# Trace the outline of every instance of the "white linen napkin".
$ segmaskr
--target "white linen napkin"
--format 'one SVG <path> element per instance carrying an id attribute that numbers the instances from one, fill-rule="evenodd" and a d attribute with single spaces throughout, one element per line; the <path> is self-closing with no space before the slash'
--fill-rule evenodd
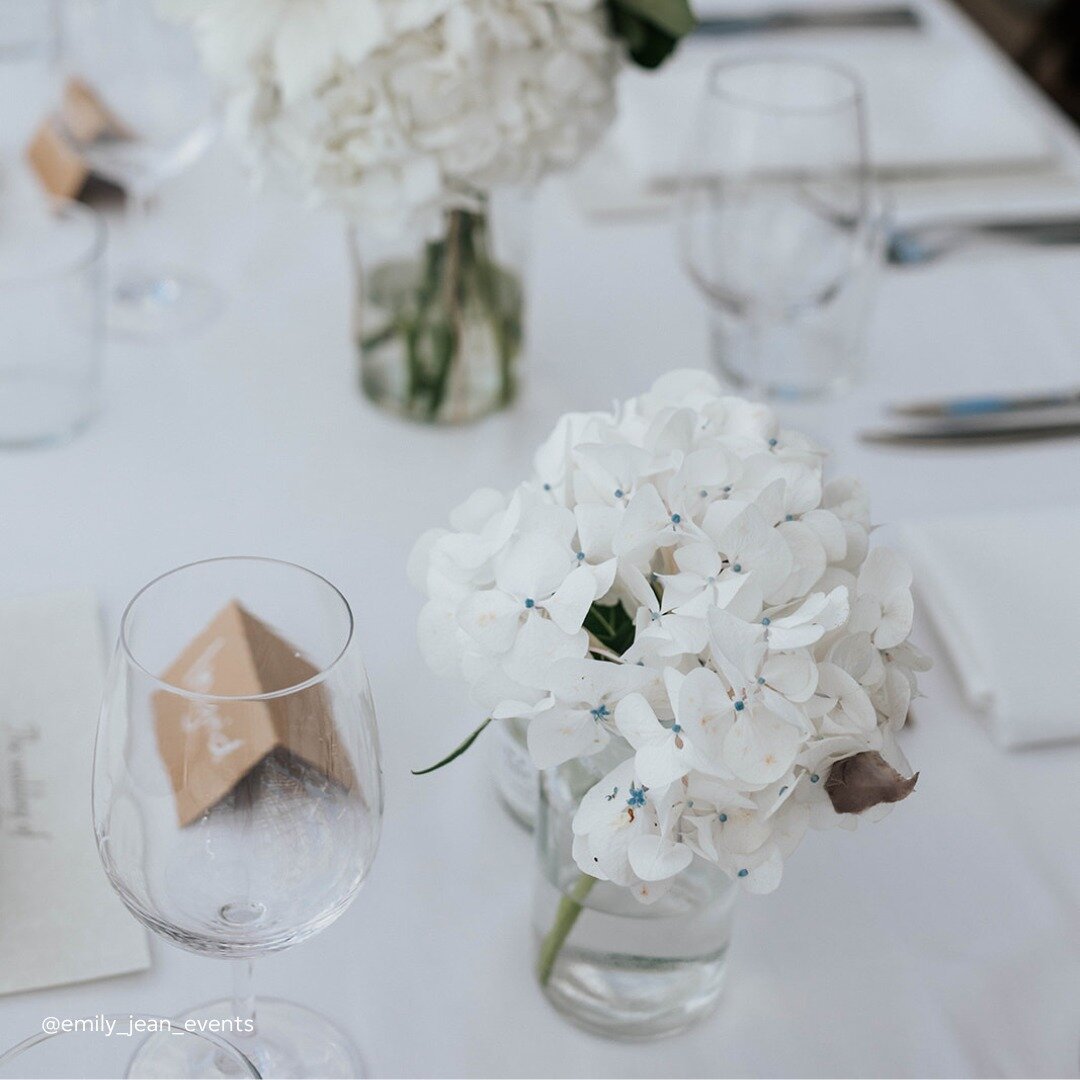
<path id="1" fill-rule="evenodd" d="M 907 524 L 899 529 L 900 542 L 912 561 L 919 600 L 934 622 L 970 704 L 985 717 L 994 741 L 1007 749 L 1080 737 L 1080 510 L 1061 510 L 962 518 Z"/>
<path id="2" fill-rule="evenodd" d="M 84 592 L 0 601 L 0 994 L 78 982 L 147 968 L 150 964 L 145 931 L 124 907 L 109 884 L 100 863 L 93 835 L 90 795 L 93 742 L 103 683 L 103 648 L 96 600 Z"/>

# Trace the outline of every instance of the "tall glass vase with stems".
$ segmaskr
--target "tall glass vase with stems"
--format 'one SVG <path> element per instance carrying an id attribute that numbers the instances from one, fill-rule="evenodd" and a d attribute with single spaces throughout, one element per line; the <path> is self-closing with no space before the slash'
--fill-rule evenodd
<path id="1" fill-rule="evenodd" d="M 255 997 L 250 977 L 252 959 L 296 945 L 332 923 L 351 904 L 373 861 L 381 829 L 382 791 L 376 719 L 347 601 L 335 587 L 314 572 L 272 559 L 235 557 L 190 564 L 161 576 L 138 592 L 125 611 L 102 708 L 94 760 L 93 817 L 99 852 L 108 877 L 129 910 L 149 928 L 180 948 L 233 961 L 234 997 L 195 1008 L 181 1019 L 216 1020 L 264 1076 L 331 1077 L 363 1075 L 361 1060 L 345 1035 L 331 1022 L 299 1004 Z M 133 1066 L 136 1075 L 190 1076 L 184 1042 L 161 1035 L 143 1045 Z"/>
<path id="2" fill-rule="evenodd" d="M 710 303 L 713 359 L 726 380 L 739 390 L 774 399 L 810 398 L 845 388 L 857 373 L 862 354 L 865 323 L 881 251 L 881 215 L 870 178 L 862 88 L 856 75 L 828 62 L 801 58 L 723 60 L 710 68 L 685 156 L 677 210 L 678 246 L 688 274 Z"/>
<path id="3" fill-rule="evenodd" d="M 218 129 L 218 109 L 189 30 L 164 21 L 147 0 L 69 0 L 64 6 L 64 49 L 62 63 L 65 86 L 83 87 L 103 102 L 113 121 L 105 130 L 87 121 L 86 110 L 66 102 L 56 112 L 59 131 L 98 175 L 121 186 L 126 193 L 126 263 L 119 266 L 109 314 L 112 327 L 136 337 L 161 339 L 200 327 L 212 317 L 220 304 L 216 289 L 203 278 L 169 264 L 159 238 L 149 236 L 154 220 L 150 210 L 163 184 L 195 163 L 212 142 Z"/>
<path id="4" fill-rule="evenodd" d="M 595 757 L 574 760 L 542 774 L 536 829 L 537 868 L 533 912 L 536 976 L 550 1003 L 573 1024 L 607 1037 L 642 1040 L 669 1035 L 688 1028 L 709 1014 L 717 1006 L 724 981 L 736 888 L 720 869 L 697 859 L 675 879 L 669 891 L 652 904 L 643 904 L 626 888 L 582 873 L 572 856 L 572 820 L 583 795 L 612 768 L 634 752 L 623 740 L 617 740 Z"/>
<path id="5" fill-rule="evenodd" d="M 528 198 L 520 192 L 507 190 L 493 193 L 464 192 L 444 214 L 441 230 L 434 236 L 421 237 L 410 232 L 390 235 L 373 228 L 355 227 L 349 235 L 355 286 L 354 329 L 363 394 L 378 406 L 408 419 L 433 424 L 467 423 L 509 406 L 517 395 L 524 328 Z"/>

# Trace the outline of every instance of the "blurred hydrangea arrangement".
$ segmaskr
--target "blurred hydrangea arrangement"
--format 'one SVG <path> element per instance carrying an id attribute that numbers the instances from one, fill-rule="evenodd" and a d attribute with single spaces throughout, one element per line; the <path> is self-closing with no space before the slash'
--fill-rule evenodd
<path id="1" fill-rule="evenodd" d="M 860 816 L 877 817 L 916 784 L 896 741 L 927 660 L 908 641 L 913 615 L 910 570 L 894 551 L 870 544 L 869 504 L 857 481 L 823 477 L 824 454 L 797 432 L 782 430 L 769 407 L 722 395 L 711 375 L 686 370 L 663 377 L 646 393 L 605 412 L 565 415 L 535 457 L 535 475 L 510 494 L 479 490 L 452 514 L 450 529 L 433 529 L 418 541 L 409 572 L 429 598 L 418 624 L 422 651 L 435 671 L 463 677 L 490 719 L 526 718 L 529 751 L 540 769 L 621 746 L 623 759 L 584 796 L 574 816 L 574 858 L 583 874 L 627 886 L 645 903 L 657 900 L 695 857 L 713 863 L 751 892 L 771 892 L 808 826 L 853 828 Z"/>
<path id="2" fill-rule="evenodd" d="M 614 115 L 616 75 L 626 62 L 656 67 L 695 24 L 687 0 L 158 0 L 172 17 L 190 23 L 208 67 L 226 90 L 228 124 L 259 174 L 284 176 L 313 203 L 336 207 L 354 223 L 358 239 L 356 329 L 363 389 L 369 398 L 403 416 L 431 422 L 467 422 L 510 403 L 516 394 L 516 361 L 522 345 L 524 292 L 518 269 L 498 253 L 489 232 L 488 197 L 492 189 L 532 184 L 545 174 L 572 165 L 597 142 Z M 388 236 L 413 246 L 386 256 L 379 249 Z"/>

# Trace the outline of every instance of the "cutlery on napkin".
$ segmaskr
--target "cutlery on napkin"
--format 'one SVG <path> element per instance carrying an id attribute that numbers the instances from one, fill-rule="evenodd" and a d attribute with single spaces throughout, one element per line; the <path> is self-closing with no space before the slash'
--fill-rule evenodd
<path id="1" fill-rule="evenodd" d="M 1006 749 L 1080 738 L 1080 572 L 1080 505 L 1076 509 L 1004 514 L 905 524 L 900 531 L 900 542 L 913 565 L 920 602 L 933 621 L 968 702 L 985 720 L 994 741 Z"/>
<path id="2" fill-rule="evenodd" d="M 1063 404 L 951 414 L 905 414 L 902 423 L 860 432 L 859 440 L 869 443 L 892 445 L 949 445 L 953 446 L 995 444 L 1080 436 L 1080 404 Z"/>
<path id="3" fill-rule="evenodd" d="M 85 593 L 74 593 L 0 602 L 0 917 L 0 994 L 66 984 L 145 969 L 150 964 L 145 932 L 112 891 L 97 854 L 90 809 L 93 739 L 103 686 L 103 646 L 95 598 Z"/>
<path id="4" fill-rule="evenodd" d="M 917 28 L 922 21 L 918 12 L 911 7 L 899 5 L 876 7 L 827 7 L 780 9 L 742 15 L 728 15 L 706 16 L 700 18 L 694 32 L 701 35 L 724 36 L 794 30 L 819 30 Z"/>
<path id="5" fill-rule="evenodd" d="M 1058 217 L 1021 220 L 996 220 L 965 222 L 940 222 L 918 226 L 897 228 L 891 231 L 886 242 L 886 258 L 891 264 L 903 266 L 916 265 L 934 261 L 977 239 L 991 239 L 1038 245 L 1080 244 L 1080 217 Z"/>
<path id="6" fill-rule="evenodd" d="M 994 413 L 1041 409 L 1080 404 L 1080 388 L 1012 395 L 986 395 L 890 404 L 887 408 L 892 415 L 928 418 L 939 417 L 979 416 Z"/>

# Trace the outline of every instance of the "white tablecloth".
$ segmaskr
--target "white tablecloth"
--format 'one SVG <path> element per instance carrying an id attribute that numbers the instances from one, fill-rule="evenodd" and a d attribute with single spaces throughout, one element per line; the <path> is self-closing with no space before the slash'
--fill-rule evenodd
<path id="1" fill-rule="evenodd" d="M 343 918 L 316 939 L 256 966 L 259 992 L 298 999 L 337 1018 L 356 1038 L 378 1076 L 1064 1076 L 1080 1071 L 1080 745 L 1009 754 L 993 747 L 942 663 L 930 674 L 905 748 L 922 775 L 916 794 L 881 824 L 846 833 L 812 834 L 789 864 L 779 892 L 741 903 L 725 1000 L 713 1019 L 681 1038 L 650 1045 L 613 1045 L 571 1029 L 544 1002 L 530 975 L 531 844 L 500 810 L 477 751 L 435 776 L 409 776 L 457 742 L 479 719 L 461 687 L 428 676 L 414 640 L 420 600 L 405 581 L 405 553 L 415 537 L 478 485 L 510 486 L 527 470 L 532 448 L 563 409 L 601 407 L 675 366 L 707 364 L 705 308 L 678 269 L 668 228 L 661 220 L 588 226 L 560 182 L 547 187 L 536 203 L 529 381 L 515 411 L 466 430 L 430 430 L 390 420 L 359 400 L 348 333 L 350 282 L 341 225 L 272 194 L 251 198 L 223 148 L 168 190 L 161 221 L 178 262 L 209 268 L 226 292 L 228 309 L 201 335 L 165 346 L 112 344 L 104 415 L 75 443 L 53 450 L 0 456 L 0 595 L 90 586 L 101 594 L 111 637 L 128 596 L 164 568 L 219 553 L 261 553 L 294 560 L 323 572 L 351 598 L 379 709 L 388 789 L 384 840 L 368 884 Z M 886 399 L 1080 382 L 1080 250 L 1023 250 L 888 274 L 882 284 L 865 387 L 838 403 L 786 411 L 836 452 L 836 470 L 860 473 L 872 489 L 876 521 L 1080 501 L 1080 442 L 968 451 L 868 450 L 852 437 Z M 0 1046 L 37 1029 L 43 1016 L 136 1011 L 170 1014 L 228 992 L 227 967 L 153 941 L 154 967 L 146 974 L 0 999 Z M 925 624 L 917 637 L 934 655 L 941 651 Z"/>

